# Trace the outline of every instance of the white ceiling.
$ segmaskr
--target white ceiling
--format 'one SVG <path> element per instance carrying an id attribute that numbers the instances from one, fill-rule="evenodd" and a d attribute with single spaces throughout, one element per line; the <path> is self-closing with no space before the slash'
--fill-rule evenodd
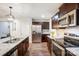
<path id="1" fill-rule="evenodd" d="M 0 3 L 0 17 L 5 17 L 5 15 L 9 14 L 9 6 L 12 6 L 13 8 L 12 12 L 13 14 L 16 18 L 25 17 L 31 17 L 35 19 L 43 19 L 42 16 L 41 18 L 42 13 L 45 17 L 44 19 L 50 19 L 48 18 L 52 17 L 50 16 L 53 15 L 57 12 L 55 11 L 58 11 L 59 6 L 63 3 Z"/>

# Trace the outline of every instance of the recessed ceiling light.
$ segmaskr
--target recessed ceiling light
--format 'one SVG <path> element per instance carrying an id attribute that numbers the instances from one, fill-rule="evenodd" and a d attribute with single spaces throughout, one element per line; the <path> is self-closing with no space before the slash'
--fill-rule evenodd
<path id="1" fill-rule="evenodd" d="M 45 15 L 43 14 L 40 16 L 43 18 L 45 18 Z"/>

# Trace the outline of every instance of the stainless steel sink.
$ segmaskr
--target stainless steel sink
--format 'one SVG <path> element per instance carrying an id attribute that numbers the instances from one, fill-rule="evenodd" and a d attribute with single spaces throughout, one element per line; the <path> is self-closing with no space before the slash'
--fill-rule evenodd
<path id="1" fill-rule="evenodd" d="M 17 38 L 14 38 L 16 39 L 9 40 L 5 42 L 2 43 L 15 43 L 19 41 L 21 39 Z"/>

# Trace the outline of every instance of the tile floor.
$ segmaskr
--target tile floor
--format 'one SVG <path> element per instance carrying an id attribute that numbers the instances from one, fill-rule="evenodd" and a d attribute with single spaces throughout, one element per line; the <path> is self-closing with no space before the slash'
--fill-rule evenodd
<path id="1" fill-rule="evenodd" d="M 47 43 L 45 42 L 43 43 L 32 43 L 29 48 L 28 51 L 28 55 L 31 56 L 50 56 L 50 54 L 48 50 Z"/>

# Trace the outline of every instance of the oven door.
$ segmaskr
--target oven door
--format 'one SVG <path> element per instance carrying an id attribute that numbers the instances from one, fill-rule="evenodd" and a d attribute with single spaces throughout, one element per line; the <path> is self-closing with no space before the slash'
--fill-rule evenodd
<path id="1" fill-rule="evenodd" d="M 53 42 L 53 52 L 54 52 L 56 56 L 64 56 L 65 54 L 65 49 L 61 46 L 55 42 Z"/>
<path id="2" fill-rule="evenodd" d="M 73 38 L 65 37 L 64 38 L 64 45 L 71 47 L 75 46 L 73 47 L 75 47 L 79 46 L 79 40 Z"/>
<path id="3" fill-rule="evenodd" d="M 65 41 L 64 43 L 64 47 L 74 47 L 76 46 L 72 44 Z"/>

